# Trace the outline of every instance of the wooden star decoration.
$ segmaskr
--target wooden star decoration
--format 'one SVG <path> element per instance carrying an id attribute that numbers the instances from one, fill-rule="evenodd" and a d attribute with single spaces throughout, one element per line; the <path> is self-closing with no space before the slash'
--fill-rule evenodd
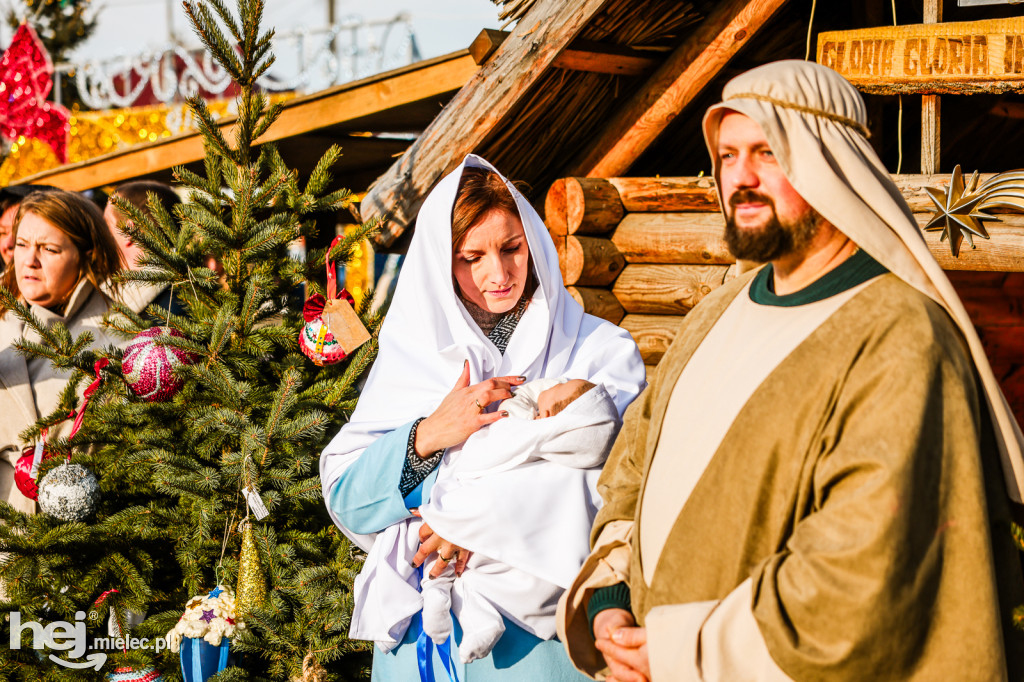
<path id="1" fill-rule="evenodd" d="M 958 257 L 962 242 L 965 238 L 972 248 L 976 248 L 973 239 L 975 235 L 986 239 L 990 238 L 982 220 L 998 220 L 993 216 L 983 213 L 977 206 L 986 199 L 985 193 L 978 191 L 978 171 L 974 172 L 965 184 L 961 168 L 958 164 L 954 170 L 947 190 L 931 187 L 925 188 L 937 209 L 923 229 L 927 231 L 943 230 L 940 240 L 948 239 L 953 257 Z"/>

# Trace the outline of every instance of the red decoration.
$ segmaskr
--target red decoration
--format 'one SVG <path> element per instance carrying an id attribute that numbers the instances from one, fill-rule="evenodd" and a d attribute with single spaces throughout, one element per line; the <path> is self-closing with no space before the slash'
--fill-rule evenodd
<path id="1" fill-rule="evenodd" d="M 303 318 L 306 323 L 300 331 L 299 345 L 301 351 L 318 366 L 331 365 L 342 361 L 369 337 L 354 310 L 355 300 L 343 287 L 338 291 L 336 269 L 329 252 L 343 239 L 340 234 L 334 239 L 327 252 L 326 265 L 327 287 L 326 295 L 314 294 L 306 300 L 303 310 Z M 343 299 L 348 305 L 334 305 Z"/>
<path id="2" fill-rule="evenodd" d="M 19 136 L 37 139 L 51 147 L 61 163 L 66 163 L 70 115 L 67 109 L 55 103 L 45 101 L 52 87 L 53 67 L 49 57 L 34 30 L 24 22 L 16 31 L 11 43 L 0 60 L 0 134 L 11 140 L 17 140 Z"/>
<path id="3" fill-rule="evenodd" d="M 34 459 L 36 446 L 30 446 L 25 448 L 15 467 L 15 482 L 19 490 L 29 499 L 36 500 L 38 496 L 38 490 L 36 479 L 38 472 L 33 475 Z M 48 459 L 51 455 L 43 448 L 41 455 L 41 459 Z"/>
<path id="4" fill-rule="evenodd" d="M 172 337 L 184 338 L 180 332 L 169 327 L 154 327 L 138 334 L 132 342 L 126 347 L 122 362 L 123 375 L 130 388 L 139 397 L 151 402 L 164 401 L 173 397 L 182 386 L 182 382 L 174 376 L 173 371 L 176 366 L 194 363 L 198 357 L 193 353 L 172 346 L 155 343 L 155 338 Z"/>

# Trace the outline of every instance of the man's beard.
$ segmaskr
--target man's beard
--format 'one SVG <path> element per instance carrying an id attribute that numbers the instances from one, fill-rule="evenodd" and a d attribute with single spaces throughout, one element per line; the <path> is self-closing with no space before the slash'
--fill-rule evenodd
<path id="1" fill-rule="evenodd" d="M 725 239 L 729 250 L 737 259 L 753 261 L 762 263 L 805 251 L 818 233 L 822 219 L 821 215 L 812 209 L 796 220 L 784 223 L 780 221 L 771 198 L 751 190 L 746 189 L 737 191 L 730 197 L 729 205 L 732 210 L 726 218 Z M 738 203 L 757 202 L 767 204 L 771 209 L 771 217 L 767 223 L 757 228 L 740 228 L 735 222 L 735 208 Z"/>

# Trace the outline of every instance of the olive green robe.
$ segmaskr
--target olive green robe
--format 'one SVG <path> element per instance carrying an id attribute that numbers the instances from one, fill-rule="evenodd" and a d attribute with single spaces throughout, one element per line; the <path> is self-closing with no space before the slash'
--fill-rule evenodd
<path id="1" fill-rule="evenodd" d="M 882 275 L 832 315 L 772 371 L 743 407 L 676 519 L 649 585 L 644 582 L 637 530 L 659 508 L 638 508 L 671 393 L 685 363 L 752 273 L 721 287 L 690 313 L 644 394 L 631 407 L 598 486 L 605 502 L 593 530 L 594 551 L 560 605 L 560 633 L 576 666 L 593 675 L 604 667 L 586 623 L 585 604 L 593 589 L 625 579 L 631 587 L 632 609 L 640 625 L 654 607 L 722 599 L 749 577 L 753 582 L 752 611 L 773 661 L 794 680 L 997 680 L 1024 676 L 1022 637 L 1011 625 L 1011 610 L 1024 602 L 1020 563 L 1010 535 L 1010 511 L 991 425 L 979 396 L 973 368 L 959 332 L 938 305 L 893 275 Z M 621 557 L 630 551 L 629 568 Z"/>

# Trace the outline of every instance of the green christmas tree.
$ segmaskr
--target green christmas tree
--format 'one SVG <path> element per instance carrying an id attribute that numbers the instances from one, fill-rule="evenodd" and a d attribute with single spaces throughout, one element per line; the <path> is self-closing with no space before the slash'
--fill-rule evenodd
<path id="1" fill-rule="evenodd" d="M 289 257 L 288 244 L 299 237 L 315 238 L 315 215 L 345 207 L 353 198 L 347 190 L 332 191 L 331 169 L 341 150 L 330 148 L 304 183 L 284 163 L 273 145 L 253 145 L 281 113 L 253 85 L 272 63 L 270 32 L 259 33 L 264 4 L 259 0 L 238 0 L 237 19 L 221 0 L 188 1 L 185 6 L 203 43 L 239 84 L 238 118 L 230 139 L 218 128 L 201 98 L 189 101 L 205 140 L 205 174 L 176 169 L 176 178 L 190 193 L 173 217 L 151 196 L 151 216 L 120 200 L 119 209 L 133 221 L 132 238 L 144 247 L 146 269 L 122 273 L 123 280 L 168 283 L 186 311 L 181 316 L 151 305 L 143 318 L 120 306 L 108 321 L 128 337 L 151 328 L 153 317 L 181 336 L 161 336 L 157 343 L 192 354 L 196 360 L 174 370 L 183 383 L 179 392 L 164 402 L 148 402 L 136 396 L 123 375 L 121 348 L 90 350 L 88 334 L 73 339 L 59 323 L 46 329 L 3 288 L 0 299 L 41 335 L 42 343 L 20 343 L 22 353 L 42 356 L 73 374 L 56 411 L 22 434 L 27 443 L 39 437 L 42 429 L 66 418 L 85 384 L 94 381 L 97 361 L 109 360 L 87 406 L 81 431 L 71 439 L 51 439 L 39 475 L 40 482 L 68 456 L 96 474 L 101 495 L 96 512 L 81 521 L 62 521 L 47 514 L 25 515 L 0 502 L 0 579 L 7 593 L 0 610 L 26 621 L 83 623 L 88 642 L 107 637 L 109 617 L 126 629 L 131 613 L 146 615 L 129 633 L 152 647 L 91 651 L 109 656 L 101 669 L 72 669 L 53 663 L 48 656 L 71 660 L 66 650 L 32 650 L 32 632 L 23 632 L 21 649 L 8 647 L 8 628 L 0 625 L 0 680 L 98 680 L 117 666 L 157 667 L 168 681 L 182 678 L 177 653 L 155 650 L 152 643 L 174 627 L 191 597 L 237 583 L 242 540 L 238 524 L 247 517 L 252 524 L 248 576 L 266 589 L 266 598 L 243 613 L 245 625 L 231 640 L 238 659 L 217 680 L 291 680 L 361 679 L 368 673 L 367 645 L 348 640 L 352 582 L 361 565 L 358 555 L 325 514 L 318 472 L 319 452 L 352 411 L 358 396 L 357 380 L 374 360 L 379 318 L 356 308 L 372 338 L 343 362 L 320 369 L 299 352 L 298 337 L 304 324 L 299 286 L 324 291 L 325 249 L 312 252 L 304 263 Z M 378 225 L 366 223 L 333 247 L 331 256 L 341 263 Z M 241 491 L 251 486 L 270 515 L 257 521 Z M 205 266 L 212 255 L 224 266 L 220 275 Z"/>

